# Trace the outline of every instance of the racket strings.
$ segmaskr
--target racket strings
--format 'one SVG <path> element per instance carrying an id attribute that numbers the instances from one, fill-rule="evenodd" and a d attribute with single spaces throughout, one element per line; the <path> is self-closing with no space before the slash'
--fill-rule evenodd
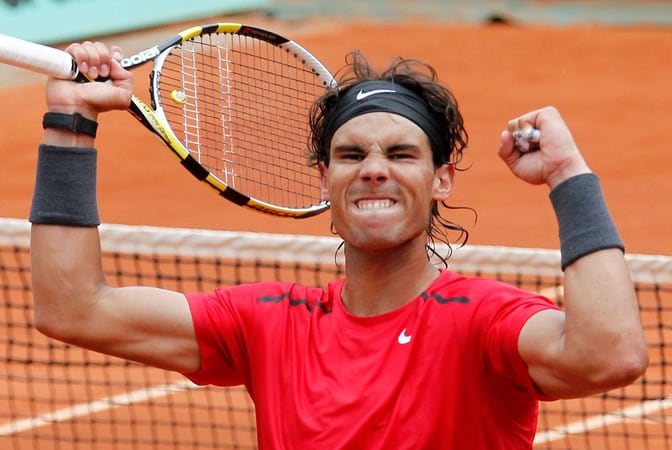
<path id="1" fill-rule="evenodd" d="M 161 69 L 160 88 L 161 106 L 175 134 L 193 156 L 212 174 L 228 186 L 253 198 L 282 207 L 295 208 L 309 207 L 320 203 L 319 176 L 317 168 L 309 166 L 307 157 L 308 129 L 308 112 L 315 99 L 324 92 L 324 84 L 304 60 L 282 48 L 251 37 L 222 33 L 197 37 L 174 48 Z"/>

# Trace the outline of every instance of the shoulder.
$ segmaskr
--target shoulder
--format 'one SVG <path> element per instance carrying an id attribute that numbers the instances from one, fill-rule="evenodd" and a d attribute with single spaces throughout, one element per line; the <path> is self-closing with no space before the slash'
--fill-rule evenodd
<path id="1" fill-rule="evenodd" d="M 558 308 L 553 302 L 540 293 L 526 290 L 512 284 L 495 279 L 467 276 L 448 271 L 443 271 L 440 277 L 422 294 L 425 301 L 432 301 L 438 305 L 453 304 L 468 305 L 474 313 L 485 314 L 496 314 L 500 311 L 506 309 L 516 310 L 520 308 L 528 308 L 531 304 L 543 309 L 548 308 Z"/>
<path id="2" fill-rule="evenodd" d="M 496 297 L 506 297 L 528 295 L 529 293 L 515 286 L 495 279 L 467 276 L 449 271 L 442 271 L 441 274 L 427 290 L 426 295 L 447 300 L 444 296 L 449 296 L 453 298 L 453 301 L 460 302 L 459 297 L 465 297 L 471 302 Z"/>
<path id="3" fill-rule="evenodd" d="M 317 287 L 312 287 L 290 282 L 257 282 L 219 288 L 209 292 L 198 292 L 186 294 L 192 309 L 209 308 L 222 308 L 239 311 L 282 306 L 294 306 L 303 305 L 307 307 L 316 305 L 326 297 L 324 289 Z"/>

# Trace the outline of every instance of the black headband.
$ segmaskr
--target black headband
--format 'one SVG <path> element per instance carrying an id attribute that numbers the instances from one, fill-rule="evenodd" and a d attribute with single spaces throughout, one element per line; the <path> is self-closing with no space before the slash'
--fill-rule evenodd
<path id="1" fill-rule="evenodd" d="M 419 126 L 428 137 L 434 150 L 439 151 L 443 148 L 444 124 L 441 116 L 431 109 L 428 104 L 421 96 L 399 84 L 384 80 L 362 82 L 349 88 L 330 112 L 326 115 L 325 136 L 324 142 L 328 147 L 336 130 L 349 120 L 360 115 L 372 112 L 386 112 L 396 114 L 406 118 Z"/>

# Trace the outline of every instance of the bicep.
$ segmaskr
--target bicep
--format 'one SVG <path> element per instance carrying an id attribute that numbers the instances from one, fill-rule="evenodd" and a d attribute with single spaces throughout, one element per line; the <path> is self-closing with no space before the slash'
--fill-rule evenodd
<path id="1" fill-rule="evenodd" d="M 89 307 L 96 309 L 87 314 L 91 321 L 86 327 L 92 331 L 86 342 L 81 344 L 89 349 L 164 369 L 186 372 L 198 370 L 200 363 L 200 355 L 191 314 L 186 297 L 182 293 L 150 287 L 133 287 L 113 288 L 109 287 L 102 290 L 97 301 Z"/>
<path id="2" fill-rule="evenodd" d="M 595 393 L 595 388 L 585 374 L 590 362 L 580 353 L 567 351 L 566 326 L 566 316 L 563 311 L 553 310 L 541 311 L 529 318 L 521 330 L 518 339 L 518 352 L 527 365 L 530 377 L 535 384 L 545 395 L 555 398 L 576 398 Z"/>
<path id="3" fill-rule="evenodd" d="M 549 309 L 537 313 L 529 318 L 521 330 L 518 340 L 518 347 L 520 355 L 527 365 L 529 374 L 534 383 L 545 395 L 555 398 L 571 398 L 583 396 L 592 392 L 587 391 L 582 378 L 578 376 L 580 372 L 573 367 L 571 361 L 567 360 L 565 349 L 565 313 L 559 310 Z"/>

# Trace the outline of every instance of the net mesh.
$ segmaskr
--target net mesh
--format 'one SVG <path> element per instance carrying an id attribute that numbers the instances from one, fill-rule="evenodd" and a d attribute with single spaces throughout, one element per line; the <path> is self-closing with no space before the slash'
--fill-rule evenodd
<path id="1" fill-rule="evenodd" d="M 29 259 L 29 225 L 23 220 L 0 219 L 0 290 L 4 306 L 0 312 L 0 338 L 3 362 L 0 372 L 0 449 L 256 449 L 254 407 L 243 388 L 197 387 L 179 375 L 94 353 L 47 339 L 32 327 L 32 306 Z M 342 261 L 335 255 L 339 241 L 329 237 L 292 236 L 104 225 L 100 227 L 105 269 L 110 285 L 140 284 L 186 291 L 210 289 L 254 281 L 291 280 L 320 287 L 342 274 Z M 645 375 L 631 386 L 584 399 L 541 403 L 535 449 L 672 449 L 668 413 L 672 407 L 667 371 L 668 342 L 672 342 L 672 257 L 629 254 L 628 258 L 650 347 L 650 366 Z M 540 291 L 561 304 L 562 294 L 558 252 L 515 248 L 471 246 L 455 250 L 450 260 L 450 269 L 462 273 L 496 278 L 529 290 Z"/>

